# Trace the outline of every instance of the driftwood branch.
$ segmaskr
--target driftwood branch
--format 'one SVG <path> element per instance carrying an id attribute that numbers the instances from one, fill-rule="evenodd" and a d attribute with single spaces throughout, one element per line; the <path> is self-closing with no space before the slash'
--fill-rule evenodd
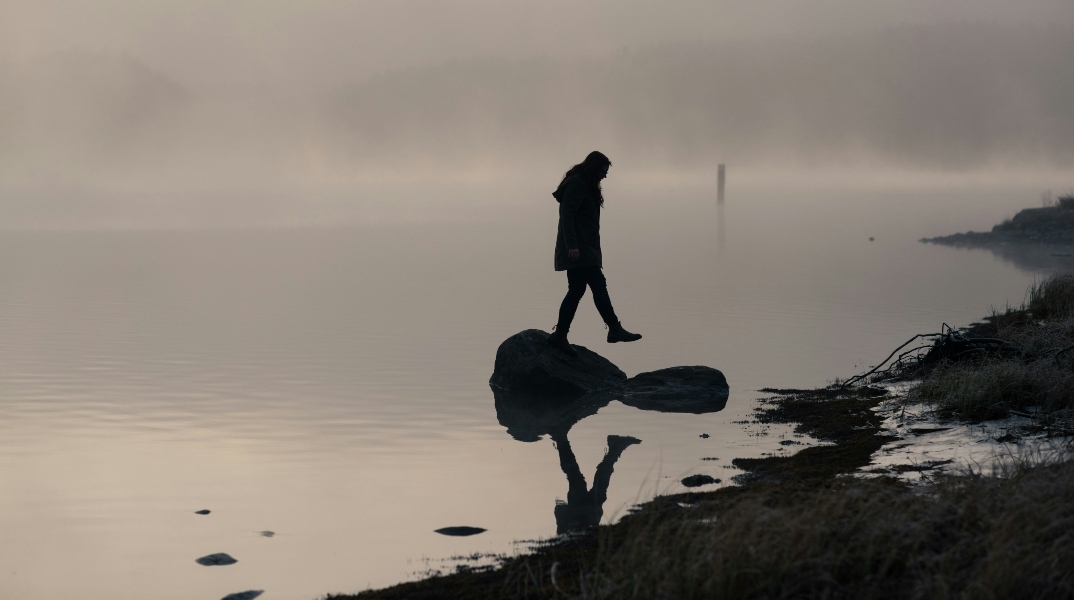
<path id="1" fill-rule="evenodd" d="M 915 335 L 897 348 L 882 361 L 872 369 L 866 373 L 855 376 L 843 382 L 839 389 L 844 389 L 854 383 L 860 381 L 876 372 L 894 356 L 898 352 L 917 339 L 922 338 L 942 336 L 942 333 L 933 333 L 929 334 L 921 334 Z"/>

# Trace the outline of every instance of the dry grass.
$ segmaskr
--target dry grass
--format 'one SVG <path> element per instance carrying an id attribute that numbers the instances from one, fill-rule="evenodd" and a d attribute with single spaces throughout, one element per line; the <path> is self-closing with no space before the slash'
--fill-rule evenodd
<path id="1" fill-rule="evenodd" d="M 974 421 L 1006 417 L 1012 411 L 1034 410 L 1044 426 L 1066 432 L 1074 431 L 1074 370 L 1071 363 L 1074 353 L 1068 353 L 1058 362 L 1053 359 L 1056 350 L 1074 344 L 1074 276 L 1049 278 L 1031 287 L 1025 303 L 1021 308 L 992 316 L 987 334 L 1013 343 L 1025 351 L 1024 358 L 990 357 L 969 361 L 942 363 L 926 375 L 921 383 L 910 392 L 908 401 L 932 404 L 942 415 Z"/>
<path id="2" fill-rule="evenodd" d="M 562 570 L 553 585 L 549 565 L 525 558 L 509 567 L 507 597 L 547 597 L 599 599 L 670 598 L 958 598 L 1003 599 L 1071 597 L 1074 593 L 1074 462 L 1021 470 L 1009 478 L 949 476 L 918 490 L 889 482 L 844 480 L 829 487 L 793 492 L 779 486 L 755 486 L 737 495 L 684 510 L 676 519 L 664 514 L 641 516 L 619 528 L 603 531 L 595 566 L 573 574 Z"/>

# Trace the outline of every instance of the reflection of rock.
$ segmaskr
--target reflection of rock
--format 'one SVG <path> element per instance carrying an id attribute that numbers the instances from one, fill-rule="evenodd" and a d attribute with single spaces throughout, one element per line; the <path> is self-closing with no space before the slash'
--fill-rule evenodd
<path id="1" fill-rule="evenodd" d="M 697 487 L 721 482 L 721 480 L 712 477 L 708 475 L 700 474 L 696 474 L 683 478 L 681 481 L 682 485 L 689 487 Z"/>
<path id="2" fill-rule="evenodd" d="M 486 529 L 477 527 L 465 526 L 451 526 L 435 530 L 436 533 L 448 536 L 470 536 L 482 533 L 486 531 Z"/>
<path id="3" fill-rule="evenodd" d="M 551 395 L 577 396 L 614 387 L 626 379 L 626 374 L 605 358 L 581 346 L 573 346 L 577 351 L 577 357 L 572 357 L 546 344 L 548 334 L 540 330 L 530 329 L 511 336 L 500 345 L 497 351 L 494 372 L 490 380 L 492 386 L 508 390 Z"/>
<path id="4" fill-rule="evenodd" d="M 250 590 L 242 592 L 226 595 L 222 600 L 252 600 L 263 594 L 263 590 Z"/>
<path id="5" fill-rule="evenodd" d="M 218 566 L 229 565 L 237 563 L 238 561 L 226 553 L 216 553 L 196 559 L 196 563 L 206 566 Z"/>
<path id="6" fill-rule="evenodd" d="M 525 442 L 533 442 L 538 440 L 544 435 L 568 431 L 577 422 L 596 413 L 612 400 L 612 396 L 606 393 L 591 394 L 572 400 L 565 400 L 560 397 L 545 397 L 508 391 L 493 387 L 498 422 L 505 427 L 510 435 L 517 440 Z"/>
<path id="7" fill-rule="evenodd" d="M 724 376 L 719 370 L 702 366 L 681 366 L 643 373 L 629 379 L 616 391 L 624 404 L 640 409 L 664 412 L 689 413 L 699 414 L 719 411 L 725 407 L 729 392 L 728 385 Z"/>

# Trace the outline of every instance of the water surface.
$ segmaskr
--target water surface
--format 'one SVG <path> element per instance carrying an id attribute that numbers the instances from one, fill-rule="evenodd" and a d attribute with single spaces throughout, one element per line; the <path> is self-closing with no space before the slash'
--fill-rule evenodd
<path id="1" fill-rule="evenodd" d="M 709 189 L 611 191 L 604 219 L 605 268 L 614 304 L 626 327 L 646 336 L 640 343 L 611 345 L 587 295 L 570 338 L 605 355 L 630 374 L 671 366 L 701 364 L 722 369 L 732 388 L 725 410 L 701 416 L 645 412 L 613 402 L 572 423 L 566 433 L 578 470 L 564 469 L 562 448 L 549 437 L 519 442 L 500 421 L 488 382 L 498 342 L 523 328 L 551 329 L 566 278 L 551 268 L 556 215 L 553 203 L 391 225 L 255 230 L 4 232 L 0 236 L 0 596 L 7 598 L 216 598 L 245 589 L 265 589 L 264 598 L 306 598 L 394 583 L 458 553 L 512 551 L 512 541 L 555 535 L 572 476 L 594 487 L 599 464 L 608 488 L 601 510 L 606 523 L 657 491 L 679 491 L 679 478 L 699 472 L 729 481 L 732 458 L 786 452 L 790 430 L 745 424 L 761 387 L 811 387 L 860 372 L 915 334 L 970 322 L 1005 304 L 1021 302 L 1027 285 L 1045 270 L 992 253 L 919 244 L 918 238 L 986 227 L 1036 200 L 1036 189 L 738 190 L 731 186 L 721 241 Z M 202 567 L 194 559 L 220 551 L 239 559 L 234 566 Z M 472 537 L 439 536 L 434 529 L 464 525 L 488 529 Z M 615 460 L 604 461 L 610 435 L 637 438 L 640 444 L 613 438 Z"/>

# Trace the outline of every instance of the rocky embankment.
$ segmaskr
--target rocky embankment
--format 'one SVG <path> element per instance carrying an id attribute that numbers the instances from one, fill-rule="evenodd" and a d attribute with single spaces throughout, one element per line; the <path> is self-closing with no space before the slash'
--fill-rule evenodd
<path id="1" fill-rule="evenodd" d="M 956 246 L 983 247 L 1012 244 L 1027 245 L 1065 246 L 1074 247 L 1074 196 L 1063 196 L 1055 206 L 1024 209 L 1009 220 L 994 226 L 990 232 L 968 232 L 932 238 L 922 238 L 921 242 Z"/>

